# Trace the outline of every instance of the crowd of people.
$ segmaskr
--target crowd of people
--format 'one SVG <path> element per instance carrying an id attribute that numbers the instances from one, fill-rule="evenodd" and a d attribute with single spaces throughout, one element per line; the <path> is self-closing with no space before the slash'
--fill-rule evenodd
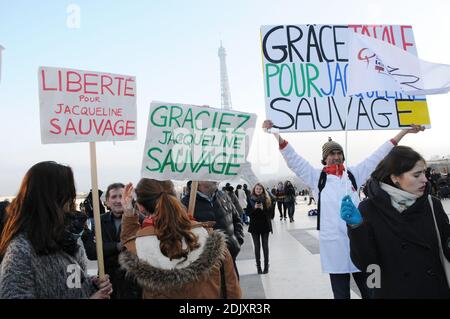
<path id="1" fill-rule="evenodd" d="M 87 198 L 79 211 L 75 205 L 76 192 L 72 168 L 55 162 L 40 162 L 31 167 L 24 177 L 17 195 L 11 202 L 1 203 L 0 274 L 0 298 L 91 298 L 104 299 L 179 298 L 241 298 L 240 276 L 236 262 L 245 238 L 245 232 L 249 232 L 253 241 L 256 274 L 269 274 L 269 241 L 277 208 L 280 220 L 294 222 L 296 195 L 309 196 L 309 204 L 317 199 L 317 223 L 322 271 L 329 274 L 331 287 L 335 299 L 350 299 L 350 275 L 354 278 L 363 298 L 450 298 L 450 268 L 450 227 L 448 218 L 439 199 L 432 196 L 437 190 L 433 183 L 433 172 L 427 170 L 424 158 L 411 148 L 397 145 L 405 135 L 423 130 L 421 126 L 414 126 L 393 137 L 360 164 L 346 168 L 343 147 L 330 139 L 322 147 L 322 168 L 316 169 L 299 155 L 280 134 L 275 134 L 281 153 L 289 167 L 309 188 L 298 191 L 290 181 L 281 181 L 271 188 L 261 183 L 232 186 L 228 183 L 220 190 L 216 181 L 199 181 L 193 214 L 188 213 L 192 182 L 188 182 L 182 194 L 177 194 L 172 182 L 142 178 L 136 185 L 117 182 L 108 186 L 104 198 L 105 210 L 100 216 L 105 276 L 92 276 L 87 273 L 86 261 L 97 259 L 95 226 L 92 213 L 92 196 Z M 381 283 L 368 286 L 368 269 L 375 264 L 381 269 Z M 366 197 L 362 202 L 358 192 L 364 184 Z M 262 128 L 270 129 L 273 123 L 265 121 Z"/>

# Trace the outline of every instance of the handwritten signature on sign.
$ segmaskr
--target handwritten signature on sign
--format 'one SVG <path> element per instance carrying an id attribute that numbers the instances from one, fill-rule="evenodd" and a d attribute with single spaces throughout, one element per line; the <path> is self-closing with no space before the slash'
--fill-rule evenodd
<path id="1" fill-rule="evenodd" d="M 386 68 L 384 65 L 375 53 L 373 53 L 367 48 L 362 48 L 358 53 L 357 59 L 361 61 L 365 61 L 368 68 L 371 63 L 371 60 L 374 59 L 373 64 L 374 62 L 374 68 L 378 73 L 392 76 L 401 84 L 399 85 L 404 85 L 417 90 L 421 88 L 414 86 L 415 83 L 419 82 L 420 78 L 416 75 L 403 73 L 400 68 L 387 65 Z"/>

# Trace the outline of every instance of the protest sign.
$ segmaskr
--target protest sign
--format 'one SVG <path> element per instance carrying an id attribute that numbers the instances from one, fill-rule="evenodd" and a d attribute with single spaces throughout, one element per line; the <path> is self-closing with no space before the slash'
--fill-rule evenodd
<path id="1" fill-rule="evenodd" d="M 40 67 L 38 72 L 39 84 L 40 115 L 41 127 L 41 140 L 43 144 L 52 143 L 58 143 L 132 140 L 136 139 L 136 88 L 135 77 L 107 73 L 48 67 Z"/>
<path id="2" fill-rule="evenodd" d="M 152 102 L 150 108 L 145 146 L 142 165 L 142 176 L 162 180 L 170 179 L 179 180 L 226 180 L 238 175 L 247 157 L 256 121 L 256 115 L 247 113 L 183 104 L 159 102 Z"/>
<path id="3" fill-rule="evenodd" d="M 275 128 L 285 132 L 304 131 L 376 130 L 383 129 L 399 129 L 408 127 L 412 124 L 430 124 L 426 100 L 423 96 L 410 96 L 401 92 L 379 91 L 375 90 L 353 96 L 347 95 L 349 45 L 350 33 L 356 32 L 374 37 L 393 44 L 413 54 L 417 53 L 411 26 L 368 25 L 279 25 L 275 26 L 261 26 L 261 33 L 266 112 L 266 117 L 272 120 Z"/>
<path id="4" fill-rule="evenodd" d="M 102 281 L 105 276 L 103 253 L 103 245 L 99 207 L 96 150 L 96 141 L 119 141 L 136 139 L 136 86 L 135 77 L 99 72 L 49 67 L 40 67 L 38 72 L 41 132 L 41 140 L 42 144 L 56 143 L 89 142 L 90 153 L 91 178 L 94 209 L 96 248 L 99 276 Z"/>

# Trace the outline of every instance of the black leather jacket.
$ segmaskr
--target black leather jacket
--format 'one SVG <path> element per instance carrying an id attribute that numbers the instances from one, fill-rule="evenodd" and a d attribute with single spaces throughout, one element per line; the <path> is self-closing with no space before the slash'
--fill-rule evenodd
<path id="1" fill-rule="evenodd" d="M 212 198 L 212 202 L 197 193 L 194 215 L 195 220 L 201 222 L 210 221 L 214 221 L 217 223 L 212 228 L 223 230 L 227 236 L 227 246 L 234 260 L 239 252 L 244 240 L 243 224 L 238 212 L 229 196 L 225 193 L 219 190 L 217 190 Z M 183 203 L 187 208 L 189 204 L 190 195 L 186 195 L 182 200 Z"/>

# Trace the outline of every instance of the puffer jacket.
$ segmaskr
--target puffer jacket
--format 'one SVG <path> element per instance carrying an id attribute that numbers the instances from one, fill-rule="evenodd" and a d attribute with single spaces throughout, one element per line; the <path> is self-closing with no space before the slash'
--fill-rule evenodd
<path id="1" fill-rule="evenodd" d="M 225 193 L 219 190 L 217 190 L 213 197 L 213 203 L 198 194 L 197 195 L 194 213 L 194 219 L 199 222 L 215 221 L 214 229 L 221 229 L 227 236 L 227 242 L 228 248 L 234 260 L 239 253 L 240 248 L 244 241 L 243 223 L 230 197 Z M 189 204 L 190 195 L 186 195 L 182 200 L 183 203 L 187 208 Z"/>
<path id="2" fill-rule="evenodd" d="M 226 290 L 226 298 L 233 299 L 241 298 L 241 291 L 231 256 L 226 246 L 224 233 L 205 228 L 210 225 L 192 222 L 192 231 L 198 236 L 200 247 L 189 253 L 187 259 L 170 259 L 161 253 L 160 242 L 155 234 L 154 226 L 148 226 L 141 229 L 137 216 L 129 217 L 123 216 L 121 238 L 126 248 L 119 256 L 119 263 L 129 276 L 135 278 L 142 288 L 144 299 L 209 299 L 222 298 Z"/>

